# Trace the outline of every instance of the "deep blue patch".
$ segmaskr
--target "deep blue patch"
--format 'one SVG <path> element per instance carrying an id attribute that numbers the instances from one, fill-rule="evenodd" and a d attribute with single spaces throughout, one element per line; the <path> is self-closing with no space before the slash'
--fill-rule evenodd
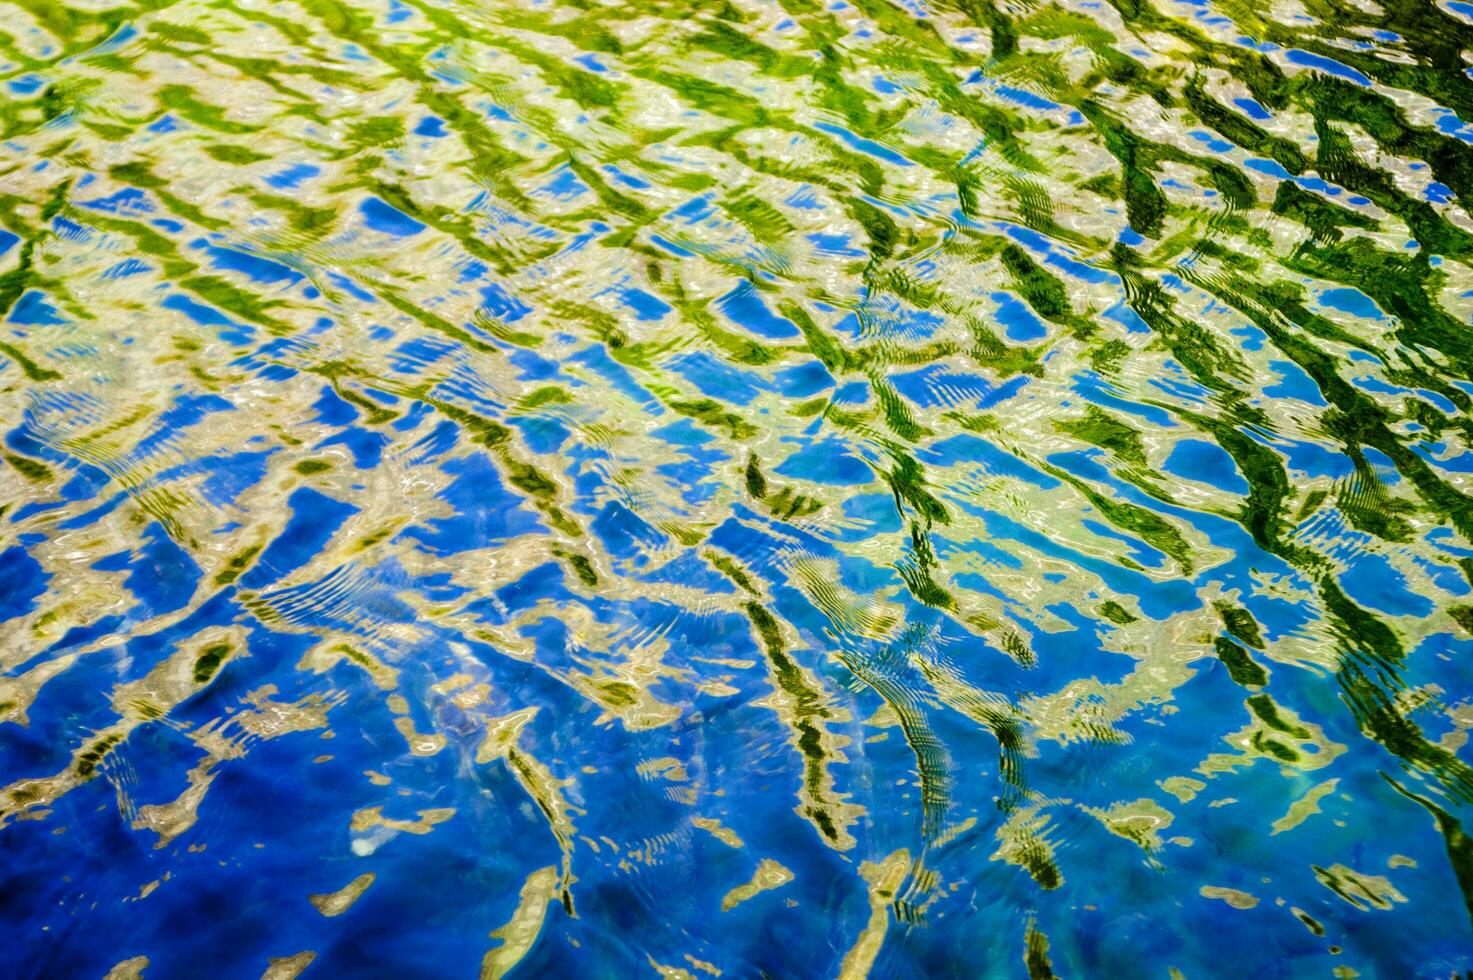
<path id="1" fill-rule="evenodd" d="M 1231 456 L 1216 444 L 1196 439 L 1184 439 L 1177 441 L 1161 468 L 1165 472 L 1193 481 L 1205 483 L 1230 493 L 1246 495 L 1250 488 L 1237 469 Z"/>
<path id="2" fill-rule="evenodd" d="M 778 340 L 801 335 L 797 328 L 786 318 L 775 315 L 762 300 L 762 296 L 752 284 L 744 282 L 716 301 L 716 306 L 734 322 L 758 335 Z"/>
<path id="3" fill-rule="evenodd" d="M 38 326 L 63 324 L 68 322 L 48 300 L 44 293 L 36 290 L 28 290 L 17 300 L 9 313 L 7 320 L 16 324 Z"/>
<path id="4" fill-rule="evenodd" d="M 661 299 L 637 287 L 625 287 L 617 292 L 622 304 L 632 310 L 638 319 L 645 321 L 658 321 L 673 311 L 671 307 Z"/>
<path id="5" fill-rule="evenodd" d="M 508 323 L 515 322 L 522 319 L 532 312 L 532 308 L 498 284 L 492 283 L 481 289 L 482 306 L 492 315 Z"/>
<path id="6" fill-rule="evenodd" d="M 7 621 L 25 614 L 35 608 L 35 599 L 45 594 L 51 576 L 43 568 L 23 547 L 14 546 L 0 553 L 0 621 Z"/>
<path id="7" fill-rule="evenodd" d="M 358 507 L 330 497 L 310 488 L 303 487 L 293 491 L 287 501 L 291 516 L 286 525 L 261 554 L 257 562 L 239 581 L 244 588 L 258 589 L 271 584 L 306 564 L 316 557 L 348 518 L 359 511 Z"/>
<path id="8" fill-rule="evenodd" d="M 359 209 L 364 217 L 365 224 L 372 230 L 399 237 L 411 237 L 425 230 L 426 226 L 376 197 L 369 197 L 359 204 Z"/>
<path id="9" fill-rule="evenodd" d="M 524 507 L 522 497 L 509 491 L 495 467 L 484 454 L 477 454 L 442 464 L 441 469 L 454 478 L 451 484 L 437 496 L 452 508 L 452 516 L 437 518 L 406 529 L 400 537 L 418 542 L 420 546 L 435 554 L 447 555 L 495 545 L 522 534 L 546 533 L 536 515 Z"/>
<path id="10" fill-rule="evenodd" d="M 272 187 L 280 189 L 295 189 L 305 181 L 318 175 L 321 171 L 318 167 L 308 164 L 297 163 L 290 165 L 277 173 L 265 178 L 265 182 Z"/>
<path id="11" fill-rule="evenodd" d="M 1292 63 L 1316 69 L 1331 75 L 1348 80 L 1364 87 L 1370 87 L 1372 81 L 1359 71 L 1333 59 L 1298 49 L 1291 48 L 1285 51 L 1285 58 Z"/>

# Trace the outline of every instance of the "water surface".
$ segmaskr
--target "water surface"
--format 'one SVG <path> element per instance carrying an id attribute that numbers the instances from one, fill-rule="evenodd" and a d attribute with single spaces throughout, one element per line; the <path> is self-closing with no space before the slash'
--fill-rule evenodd
<path id="1" fill-rule="evenodd" d="M 1458 0 L 836 0 L 0 0 L 0 956 L 17 977 L 942 977 L 1444 977 L 1472 967 L 1472 579 L 1473 7 Z"/>

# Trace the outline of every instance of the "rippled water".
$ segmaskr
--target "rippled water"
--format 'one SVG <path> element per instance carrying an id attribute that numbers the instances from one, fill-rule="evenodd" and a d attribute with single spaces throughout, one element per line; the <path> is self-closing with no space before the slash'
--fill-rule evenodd
<path id="1" fill-rule="evenodd" d="M 1473 966 L 1473 772 L 1464 760 L 1473 719 L 1473 453 L 1473 80 L 1473 4 L 1416 0 L 685 0 L 0 0 L 0 931 L 9 977 L 579 977 L 1442 976 Z"/>

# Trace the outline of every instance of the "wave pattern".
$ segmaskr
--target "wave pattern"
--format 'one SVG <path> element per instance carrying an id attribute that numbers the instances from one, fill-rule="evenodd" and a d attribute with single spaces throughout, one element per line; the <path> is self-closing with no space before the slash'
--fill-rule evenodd
<path id="1" fill-rule="evenodd" d="M 0 922 L 22 977 L 406 976 L 933 977 L 1092 975 L 1443 976 L 1472 967 L 1473 607 L 1473 331 L 1473 6 L 1411 0 L 0 0 Z"/>

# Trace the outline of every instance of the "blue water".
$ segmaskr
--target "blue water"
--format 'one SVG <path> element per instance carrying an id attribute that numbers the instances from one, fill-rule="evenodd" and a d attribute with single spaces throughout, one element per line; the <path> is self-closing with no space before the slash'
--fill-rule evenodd
<path id="1" fill-rule="evenodd" d="M 1473 969 L 1473 600 L 1473 344 L 1473 152 L 1468 5 L 810 0 L 283 0 L 279 2 L 0 0 L 0 810 L 0 974 L 16 978 L 373 977 L 1446 977 Z"/>

